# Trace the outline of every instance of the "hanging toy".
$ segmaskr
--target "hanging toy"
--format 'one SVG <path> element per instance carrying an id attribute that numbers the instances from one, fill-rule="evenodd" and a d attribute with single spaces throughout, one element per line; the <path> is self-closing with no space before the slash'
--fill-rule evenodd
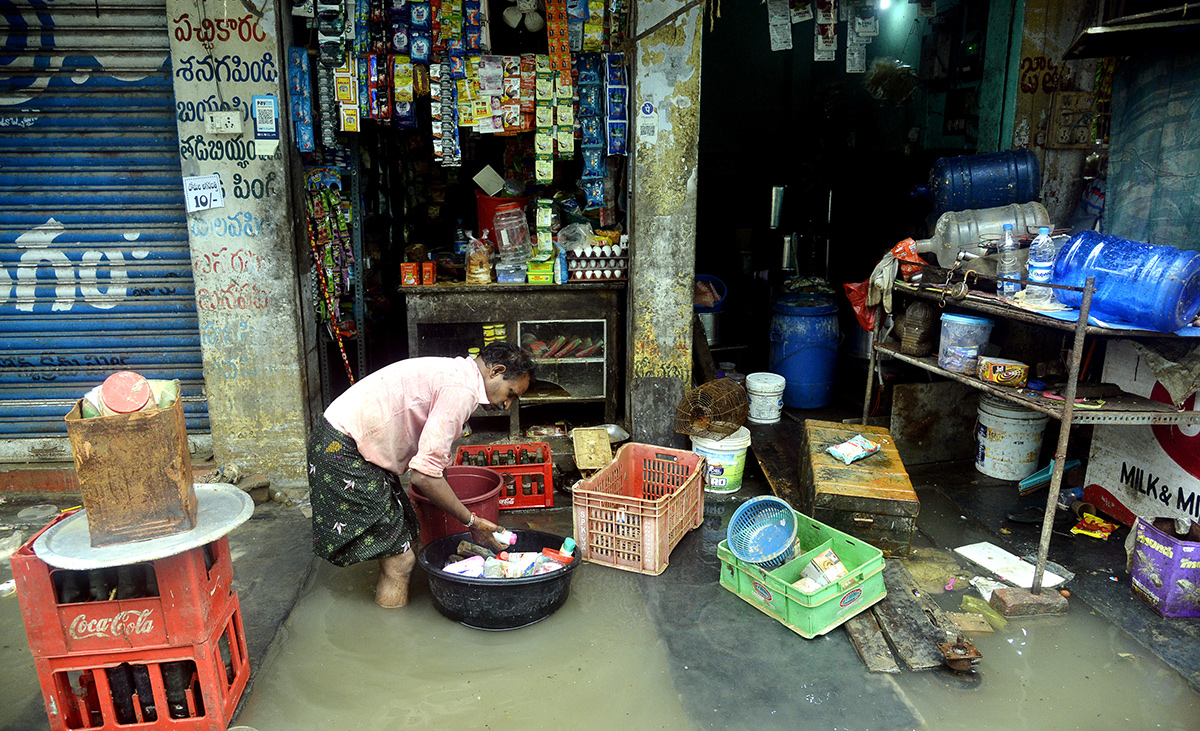
<path id="1" fill-rule="evenodd" d="M 508 26 L 515 29 L 524 21 L 525 28 L 531 32 L 537 32 L 545 28 L 545 21 L 538 12 L 538 0 L 515 0 L 515 5 L 505 8 L 502 14 L 503 19 Z"/>

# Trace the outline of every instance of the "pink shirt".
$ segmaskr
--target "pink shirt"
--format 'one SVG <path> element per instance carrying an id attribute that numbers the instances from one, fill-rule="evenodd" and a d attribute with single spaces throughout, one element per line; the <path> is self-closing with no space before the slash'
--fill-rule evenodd
<path id="1" fill-rule="evenodd" d="M 363 378 L 334 400 L 323 415 L 339 431 L 354 439 L 360 454 L 368 461 L 397 474 L 402 474 L 411 468 L 431 477 L 440 477 L 445 467 L 452 463 L 451 444 L 461 435 L 462 427 L 478 405 L 488 403 L 483 377 L 474 359 L 426 357 L 398 361 Z"/>

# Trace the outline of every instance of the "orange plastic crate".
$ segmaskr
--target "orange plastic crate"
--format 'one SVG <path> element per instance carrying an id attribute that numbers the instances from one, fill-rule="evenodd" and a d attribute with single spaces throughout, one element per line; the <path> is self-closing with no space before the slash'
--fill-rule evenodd
<path id="1" fill-rule="evenodd" d="M 700 526 L 703 519 L 703 492 L 704 458 L 692 452 L 630 442 L 619 448 L 612 463 L 576 487 L 572 492 L 574 515 L 574 537 L 583 560 L 644 574 L 657 575 L 667 568 L 670 553 L 687 532 Z"/>
<path id="2" fill-rule="evenodd" d="M 137 598 L 93 601 L 87 595 L 62 602 L 65 581 L 82 582 L 85 590 L 91 571 L 72 571 L 51 567 L 36 556 L 32 546 L 43 531 L 68 516 L 61 515 L 32 537 L 10 558 L 32 656 L 42 656 L 191 644 L 204 641 L 211 633 L 231 594 L 232 568 L 227 537 L 176 555 L 123 567 L 137 571 L 158 589 Z"/>
<path id="3" fill-rule="evenodd" d="M 499 498 L 499 510 L 507 510 L 531 508 L 553 507 L 553 465 L 549 443 L 543 442 L 459 446 L 456 451 L 455 465 L 468 464 L 467 458 L 482 456 L 486 467 L 513 478 L 512 484 L 501 490 Z M 524 449 L 532 456 L 538 461 L 522 464 L 506 465 L 498 464 L 500 455 L 509 452 L 518 454 Z"/>
<path id="4" fill-rule="evenodd" d="M 250 672 L 238 597 L 235 591 L 215 618 L 213 634 L 200 643 L 122 651 L 88 652 L 34 658 L 52 731 L 87 729 L 94 731 L 140 730 L 177 731 L 225 731 L 245 689 Z M 124 696 L 113 683 L 111 672 L 126 667 L 133 683 L 133 689 L 126 680 Z M 182 671 L 178 696 L 171 693 L 165 672 L 172 666 Z"/>

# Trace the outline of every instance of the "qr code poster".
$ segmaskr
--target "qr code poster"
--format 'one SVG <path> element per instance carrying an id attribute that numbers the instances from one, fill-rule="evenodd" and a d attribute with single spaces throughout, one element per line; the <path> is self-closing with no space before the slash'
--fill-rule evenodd
<path id="1" fill-rule="evenodd" d="M 255 138 L 263 140 L 279 140 L 278 121 L 278 103 L 275 95 L 254 95 L 252 99 L 252 110 L 255 121 Z"/>

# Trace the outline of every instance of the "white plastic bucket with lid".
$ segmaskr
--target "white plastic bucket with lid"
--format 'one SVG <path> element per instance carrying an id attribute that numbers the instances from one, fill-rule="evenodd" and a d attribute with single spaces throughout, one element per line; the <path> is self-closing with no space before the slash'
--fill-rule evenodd
<path id="1" fill-rule="evenodd" d="M 718 440 L 695 436 L 691 437 L 692 451 L 705 457 L 707 464 L 704 490 L 714 493 L 732 493 L 740 489 L 744 472 L 746 452 L 751 443 L 751 436 L 749 430 L 741 426 L 736 432 L 726 438 Z"/>
<path id="2" fill-rule="evenodd" d="M 978 412 L 976 469 L 983 474 L 1000 479 L 1018 481 L 1030 476 L 1037 470 L 1043 435 L 1049 419 L 1046 415 L 1014 405 L 1006 401 L 983 394 L 979 400 Z"/>
<path id="3" fill-rule="evenodd" d="M 758 372 L 746 375 L 745 386 L 749 396 L 749 411 L 748 422 L 760 424 L 766 424 L 777 423 L 780 419 L 783 400 L 782 395 L 786 386 L 786 380 L 783 376 L 768 372 Z"/>

